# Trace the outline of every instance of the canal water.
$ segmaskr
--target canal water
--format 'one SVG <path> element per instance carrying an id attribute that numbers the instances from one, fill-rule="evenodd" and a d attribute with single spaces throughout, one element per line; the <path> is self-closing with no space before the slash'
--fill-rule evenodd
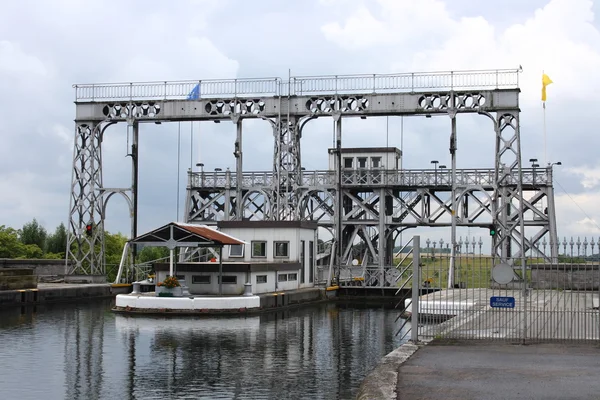
<path id="1" fill-rule="evenodd" d="M 0 398 L 11 399 L 267 399 L 353 399 L 362 380 L 381 358 L 401 344 L 400 335 L 394 336 L 400 322 L 395 322 L 398 312 L 389 308 L 336 303 L 321 304 L 245 317 L 210 318 L 206 317 L 129 317 L 111 313 L 111 301 L 76 304 L 62 304 L 33 308 L 15 308 L 0 310 Z"/>

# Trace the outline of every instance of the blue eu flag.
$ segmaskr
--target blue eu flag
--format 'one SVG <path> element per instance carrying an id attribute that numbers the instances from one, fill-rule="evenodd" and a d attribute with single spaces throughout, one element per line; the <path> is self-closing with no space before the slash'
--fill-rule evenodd
<path id="1" fill-rule="evenodd" d="M 198 100 L 200 97 L 200 84 L 198 83 L 187 96 L 187 100 Z"/>

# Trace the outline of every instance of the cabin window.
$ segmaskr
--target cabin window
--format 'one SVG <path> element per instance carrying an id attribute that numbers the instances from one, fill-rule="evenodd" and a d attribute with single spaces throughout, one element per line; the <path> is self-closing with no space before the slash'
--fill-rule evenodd
<path id="1" fill-rule="evenodd" d="M 349 169 L 353 168 L 353 158 L 344 158 L 344 168 L 348 168 Z"/>
<path id="2" fill-rule="evenodd" d="M 266 245 L 267 245 L 266 241 L 253 241 L 252 244 L 252 257 L 266 257 Z"/>
<path id="3" fill-rule="evenodd" d="M 222 283 L 225 284 L 237 284 L 237 276 L 235 275 L 224 275 L 226 276 L 222 276 Z"/>
<path id="4" fill-rule="evenodd" d="M 292 274 L 288 274 L 288 281 L 297 281 L 298 277 L 297 279 L 297 273 L 290 273 Z"/>
<path id="5" fill-rule="evenodd" d="M 381 157 L 372 157 L 371 160 L 372 164 L 372 168 L 374 169 L 381 168 Z"/>
<path id="6" fill-rule="evenodd" d="M 178 281 L 185 281 L 185 275 L 177 275 L 175 276 Z"/>
<path id="7" fill-rule="evenodd" d="M 192 278 L 192 283 L 195 284 L 210 284 L 211 282 L 211 276 L 209 275 L 193 275 Z"/>
<path id="8" fill-rule="evenodd" d="M 367 168 L 367 158 L 365 157 L 358 157 L 358 168 L 363 169 Z"/>
<path id="9" fill-rule="evenodd" d="M 243 257 L 244 255 L 244 245 L 240 245 L 242 244 L 238 245 L 230 245 L 229 248 L 229 256 L 232 257 Z"/>
<path id="10" fill-rule="evenodd" d="M 278 277 L 278 282 L 285 282 L 289 279 L 288 278 L 287 274 L 279 274 Z"/>
<path id="11" fill-rule="evenodd" d="M 289 257 L 289 242 L 278 241 L 274 241 L 274 257 Z"/>
<path id="12" fill-rule="evenodd" d="M 256 278 L 256 283 L 258 284 L 267 283 L 267 275 L 257 275 Z"/>

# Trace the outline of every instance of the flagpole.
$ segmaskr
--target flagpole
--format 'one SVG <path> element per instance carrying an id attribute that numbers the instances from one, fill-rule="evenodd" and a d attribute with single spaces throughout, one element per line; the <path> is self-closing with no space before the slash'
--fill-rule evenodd
<path id="1" fill-rule="evenodd" d="M 545 100 L 543 103 L 543 127 L 544 147 L 544 163 L 546 166 L 548 162 L 547 159 L 547 138 L 546 119 L 546 111 Z"/>

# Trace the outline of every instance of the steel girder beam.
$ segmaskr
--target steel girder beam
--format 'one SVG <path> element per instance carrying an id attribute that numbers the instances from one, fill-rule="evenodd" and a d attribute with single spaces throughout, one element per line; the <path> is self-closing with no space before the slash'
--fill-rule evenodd
<path id="1" fill-rule="evenodd" d="M 380 228 L 380 219 L 384 220 L 385 237 L 393 230 L 409 227 L 428 226 L 451 226 L 451 217 L 452 199 L 449 185 L 443 183 L 437 187 L 433 186 L 400 191 L 393 187 L 385 189 L 365 185 L 360 190 L 355 187 L 343 188 L 343 225 L 346 232 L 353 232 L 363 226 L 375 231 L 374 237 L 378 237 Z M 525 251 L 535 250 L 535 246 L 553 229 L 554 212 L 552 208 L 542 209 L 539 205 L 545 202 L 550 206 L 552 189 L 551 181 L 545 181 L 538 186 L 526 185 L 523 201 L 523 224 L 530 230 L 525 241 Z M 476 227 L 487 228 L 494 220 L 493 203 L 502 201 L 494 189 L 474 185 L 461 187 L 456 192 L 455 202 L 457 206 L 456 215 L 458 227 Z M 299 193 L 298 214 L 300 219 L 318 222 L 321 226 L 330 228 L 334 225 L 337 214 L 335 208 L 335 190 L 332 185 L 319 189 L 304 187 L 298 188 Z M 202 218 L 201 209 L 218 219 L 225 219 L 223 203 L 214 204 L 214 196 L 226 197 L 226 191 L 211 192 L 207 189 L 192 189 L 187 192 L 192 199 L 191 204 L 195 205 L 188 215 L 188 220 L 192 222 L 207 222 L 215 219 Z M 272 188 L 264 188 L 251 190 L 244 188 L 247 192 L 244 201 L 243 213 L 249 220 L 263 220 L 271 217 L 263 211 L 271 209 L 268 203 L 274 196 Z M 381 213 L 386 201 L 381 199 L 382 192 L 391 207 L 391 213 Z M 519 213 L 512 213 L 509 220 L 512 225 L 519 224 Z M 343 254 L 349 254 L 349 248 L 353 246 L 352 241 L 344 243 Z M 521 235 L 514 235 L 511 240 L 521 240 Z M 514 254 L 518 256 L 521 251 L 519 247 Z M 218 212 L 208 212 L 216 208 Z M 353 233 L 346 233 L 349 238 Z M 304 172 L 310 175 L 314 172 Z M 205 199 L 202 203 L 199 198 Z"/>
<path id="2" fill-rule="evenodd" d="M 108 119 L 115 121 L 125 121 L 132 118 L 141 121 L 164 121 L 227 120 L 233 118 L 267 118 L 271 119 L 311 117 L 331 116 L 338 114 L 342 116 L 362 116 L 417 115 L 447 114 L 449 105 L 453 98 L 457 113 L 495 112 L 499 110 L 518 110 L 518 101 L 519 89 L 499 89 L 495 90 L 478 90 L 455 92 L 442 90 L 407 93 L 377 93 L 373 94 L 327 93 L 311 95 L 243 97 L 228 97 L 192 100 L 142 100 L 76 102 L 76 121 L 102 121 Z"/>

